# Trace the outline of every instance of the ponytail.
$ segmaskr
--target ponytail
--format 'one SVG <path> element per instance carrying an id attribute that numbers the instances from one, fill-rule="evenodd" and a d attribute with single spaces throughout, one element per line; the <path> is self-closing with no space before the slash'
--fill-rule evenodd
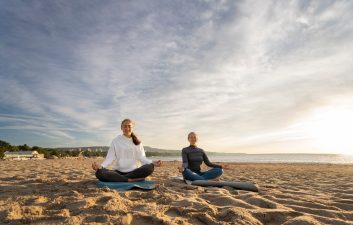
<path id="1" fill-rule="evenodd" d="M 131 134 L 132 140 L 135 145 L 139 145 L 141 142 L 133 132 Z"/>

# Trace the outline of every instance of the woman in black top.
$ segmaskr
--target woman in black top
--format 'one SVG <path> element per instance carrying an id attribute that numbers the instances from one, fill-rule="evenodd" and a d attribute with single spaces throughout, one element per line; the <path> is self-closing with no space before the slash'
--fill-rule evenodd
<path id="1" fill-rule="evenodd" d="M 182 158 L 183 164 L 179 171 L 182 172 L 183 176 L 185 180 L 205 180 L 214 179 L 222 175 L 223 171 L 222 166 L 211 163 L 208 158 L 204 150 L 196 146 L 197 138 L 196 133 L 192 132 L 188 134 L 188 140 L 191 146 L 182 149 Z M 203 161 L 208 167 L 214 167 L 206 172 L 201 172 L 201 165 Z"/>

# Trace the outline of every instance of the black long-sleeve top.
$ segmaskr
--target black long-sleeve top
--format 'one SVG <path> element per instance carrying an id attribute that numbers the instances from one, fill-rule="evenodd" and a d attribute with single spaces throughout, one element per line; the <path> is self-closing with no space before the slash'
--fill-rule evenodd
<path id="1" fill-rule="evenodd" d="M 194 172 L 200 172 L 201 168 L 200 167 L 203 161 L 208 167 L 222 168 L 222 166 L 215 164 L 211 163 L 208 158 L 204 150 L 195 146 L 191 145 L 182 149 L 182 154 L 183 168 L 187 168 L 193 171 Z"/>

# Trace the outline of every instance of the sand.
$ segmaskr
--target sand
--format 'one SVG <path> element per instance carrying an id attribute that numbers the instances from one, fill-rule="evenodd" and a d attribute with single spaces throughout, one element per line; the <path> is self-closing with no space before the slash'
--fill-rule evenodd
<path id="1" fill-rule="evenodd" d="M 229 180 L 252 181 L 261 189 L 259 193 L 235 190 L 229 187 L 223 188 L 190 186 L 177 179 L 170 179 L 170 177 L 180 175 L 177 171 L 177 167 L 181 162 L 163 162 L 163 167 L 157 168 L 150 179 L 158 182 L 156 189 L 151 191 L 134 190 L 126 192 L 120 192 L 107 188 L 96 188 L 96 179 L 90 165 L 94 161 L 101 161 L 102 159 L 56 159 L 36 161 L 0 161 L 0 224 L 21 224 L 25 223 L 38 224 L 193 224 L 274 224 L 296 225 L 315 224 L 353 224 L 353 165 L 295 164 L 243 164 L 235 163 L 229 164 L 230 170 L 226 170 L 220 180 Z"/>

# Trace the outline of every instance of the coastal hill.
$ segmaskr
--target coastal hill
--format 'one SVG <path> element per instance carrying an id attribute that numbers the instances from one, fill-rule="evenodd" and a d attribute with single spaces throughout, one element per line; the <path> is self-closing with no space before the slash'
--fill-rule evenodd
<path id="1" fill-rule="evenodd" d="M 44 154 L 44 158 L 61 157 L 75 157 L 79 156 L 90 157 L 96 157 L 98 156 L 105 157 L 109 148 L 108 146 L 99 146 L 77 147 L 71 147 L 49 148 L 45 148 L 37 146 L 28 146 L 27 144 L 15 146 L 5 141 L 0 140 L 0 158 L 3 158 L 5 152 L 7 151 L 11 152 L 24 151 L 36 151 L 40 154 Z M 171 150 L 155 148 L 148 146 L 144 146 L 145 151 L 147 157 L 154 156 L 181 156 L 181 150 Z M 207 150 L 207 154 L 210 155 L 227 156 L 242 155 L 246 153 L 230 153 L 208 152 Z"/>
<path id="2" fill-rule="evenodd" d="M 161 149 L 148 146 L 144 146 L 145 151 L 147 157 L 154 156 L 180 156 L 181 154 L 181 150 L 175 150 Z M 78 151 L 85 152 L 83 151 L 96 152 L 107 152 L 109 148 L 108 146 L 92 146 L 88 147 L 83 147 L 55 148 L 55 150 L 60 151 Z M 232 153 L 212 152 L 207 152 L 208 155 L 220 155 L 224 156 L 229 155 L 241 155 L 246 153 Z"/>

